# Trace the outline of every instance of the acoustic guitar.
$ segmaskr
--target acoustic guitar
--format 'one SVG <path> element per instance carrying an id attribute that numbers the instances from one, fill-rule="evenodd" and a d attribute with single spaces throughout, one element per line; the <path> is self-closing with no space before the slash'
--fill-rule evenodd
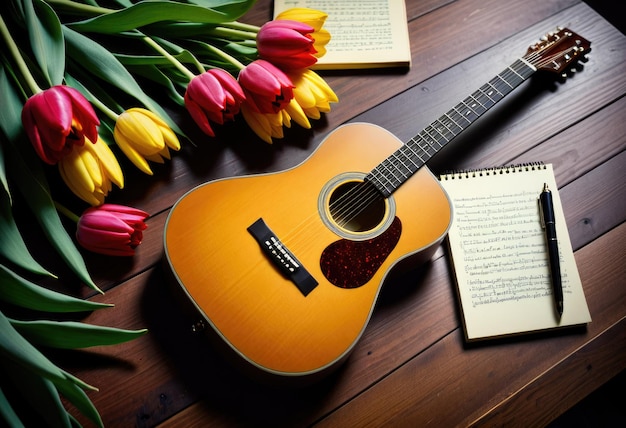
<path id="1" fill-rule="evenodd" d="M 562 73 L 590 49 L 591 43 L 567 29 L 558 29 L 530 47 L 526 54 L 428 126 L 404 144 L 386 130 L 371 124 L 357 123 L 341 126 L 330 134 L 310 157 L 297 167 L 282 172 L 216 180 L 192 189 L 174 205 L 167 219 L 164 234 L 165 259 L 178 286 L 196 311 L 201 321 L 224 348 L 254 372 L 281 379 L 307 379 L 322 376 L 346 359 L 365 330 L 383 283 L 393 269 L 406 264 L 413 266 L 429 259 L 445 237 L 452 220 L 451 203 L 444 190 L 425 164 L 432 157 L 504 97 L 539 70 Z"/>

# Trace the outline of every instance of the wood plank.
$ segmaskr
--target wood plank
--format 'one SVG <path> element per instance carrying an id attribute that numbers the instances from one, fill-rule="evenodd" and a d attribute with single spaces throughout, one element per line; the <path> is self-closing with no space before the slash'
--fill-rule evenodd
<path id="1" fill-rule="evenodd" d="M 626 368 L 626 318 L 622 318 L 591 341 L 582 346 L 566 358 L 535 379 L 531 383 L 515 393 L 470 425 L 487 427 L 511 425 L 518 421 L 520 415 L 532 412 L 534 420 L 538 425 L 546 425 L 568 409 L 572 402 L 577 402 Z M 560 391 L 568 391 L 568 400 L 564 401 Z"/>
<path id="2" fill-rule="evenodd" d="M 130 167 L 125 168 L 128 183 L 137 183 L 121 192 L 112 192 L 110 202 L 133 200 L 137 207 L 154 214 L 167 209 L 191 187 L 211 179 L 229 176 L 285 169 L 303 161 L 328 132 L 357 115 L 418 83 L 462 61 L 495 45 L 533 24 L 573 5 L 580 4 L 578 0 L 564 0 L 549 2 L 539 0 L 505 3 L 495 0 L 458 0 L 411 21 L 409 27 L 411 40 L 429 40 L 429 43 L 412 43 L 412 52 L 414 65 L 408 73 L 391 74 L 387 71 L 355 73 L 345 72 L 326 75 L 328 82 L 338 95 L 340 100 L 322 120 L 315 124 L 312 131 L 294 128 L 288 132 L 285 139 L 269 146 L 259 141 L 240 121 L 216 128 L 217 140 L 193 132 L 194 126 L 182 112 L 181 119 L 198 147 L 188 144 L 165 165 L 155 167 L 155 177 L 146 177 Z M 551 23 L 548 29 L 542 28 L 528 40 L 523 41 L 523 49 L 541 34 L 555 26 Z M 443 26 L 450 29 L 433 41 L 428 34 Z M 449 21 L 459 25 L 448 26 Z M 342 104 L 341 99 L 349 99 Z"/>
<path id="3" fill-rule="evenodd" d="M 521 94 L 512 93 L 510 105 L 499 106 L 489 113 L 463 136 L 433 160 L 432 169 L 439 170 L 473 168 L 498 165 L 514 162 L 542 161 L 555 163 L 557 182 L 561 185 L 574 179 L 574 172 L 582 173 L 580 159 L 596 162 L 585 166 L 587 170 L 620 149 L 624 121 L 619 120 L 624 103 L 624 99 L 609 108 L 607 112 L 593 115 L 603 103 L 610 103 L 626 92 L 626 62 L 620 61 L 611 53 L 617 49 L 626 50 L 626 39 L 607 25 L 593 27 L 594 47 L 593 58 L 586 69 L 552 93 L 541 82 L 520 89 Z M 354 119 L 383 125 L 405 140 L 436 118 L 440 113 L 451 107 L 485 81 L 485 75 L 490 76 L 505 66 L 492 66 L 489 58 L 506 57 L 501 64 L 512 62 L 507 52 L 525 51 L 525 47 L 511 47 L 511 44 L 525 46 L 539 28 L 545 28 L 547 24 L 541 23 L 524 32 L 529 36 L 517 37 L 470 59 L 461 67 L 454 67 Z M 162 231 L 168 207 L 160 207 L 148 221 L 149 228 L 135 258 L 124 263 L 102 266 L 102 257 L 86 254 L 86 262 L 98 285 L 103 289 L 108 289 L 121 280 L 144 270 L 160 260 L 162 252 Z M 586 5 L 581 4 L 562 13 L 566 22 L 573 14 L 589 22 L 599 18 Z M 585 111 L 576 110 L 583 117 L 594 117 L 598 123 L 578 122 L 576 118 L 561 113 L 564 109 L 569 110 L 569 104 L 584 104 Z M 550 145 L 537 144 L 565 128 L 571 128 Z M 157 190 L 149 190 L 146 197 L 161 205 L 167 197 L 156 197 Z M 589 138 L 607 140 L 600 148 L 588 143 Z M 614 87 L 614 91 L 597 91 L 597 85 Z M 414 116 L 430 116 L 417 126 Z M 461 88 L 456 82 L 472 80 Z M 422 87 L 430 88 L 427 94 L 423 94 Z M 159 190 L 171 195 L 170 190 L 164 188 Z M 568 174 L 561 179 L 561 172 Z M 507 144 L 507 150 L 501 150 Z M 567 147 L 566 156 L 563 147 Z"/>
<path id="4" fill-rule="evenodd" d="M 592 41 L 590 60 L 580 72 L 562 84 L 555 84 L 538 76 L 515 91 L 453 142 L 430 162 L 430 168 L 437 173 L 452 169 L 469 169 L 508 164 L 522 152 L 533 148 L 565 128 L 576 125 L 577 122 L 623 96 L 626 91 L 626 63 L 623 56 L 613 54 L 617 51 L 626 51 L 626 38 L 611 26 L 593 26 L 597 15 L 583 3 L 532 26 L 513 38 L 505 40 L 495 49 L 490 49 L 466 60 L 463 67 L 454 67 L 412 88 L 354 119 L 374 123 L 385 127 L 403 141 L 407 140 L 512 62 L 514 58 L 524 52 L 529 43 L 548 28 L 550 22 L 565 22 L 577 32 Z M 562 153 L 555 150 L 535 159 L 557 163 Z"/>
<path id="5" fill-rule="evenodd" d="M 433 338 L 446 336 L 446 331 L 459 326 L 456 314 L 448 312 L 456 307 L 455 299 L 451 293 L 452 285 L 449 278 L 448 269 L 443 260 L 437 260 L 431 265 L 423 278 L 415 278 L 410 282 L 388 285 L 392 287 L 405 287 L 403 291 L 383 289 L 383 301 L 378 307 L 366 334 L 341 372 L 341 378 L 351 380 L 336 386 L 333 390 L 328 392 L 331 402 L 345 402 L 365 385 L 373 383 L 384 373 L 391 370 L 420 349 L 427 349 L 429 340 L 434 344 Z M 594 179 L 587 180 L 583 178 L 562 189 L 562 198 L 565 203 L 585 207 L 584 201 L 570 200 L 578 195 L 588 195 L 592 189 L 583 187 L 583 183 L 595 187 L 595 183 L 605 184 L 600 193 L 608 193 L 614 190 L 614 178 L 619 177 L 620 164 L 610 162 L 589 173 Z M 618 182 L 618 198 L 603 198 L 604 203 L 610 206 L 613 200 L 625 199 L 626 193 L 624 185 Z M 625 221 L 626 211 L 621 211 L 621 216 L 612 227 L 616 226 Z M 610 208 L 594 206 L 594 212 L 611 212 Z M 200 410 L 202 418 L 209 417 Z M 410 298 L 409 302 L 400 301 L 405 298 Z M 411 291 L 415 286 L 420 289 Z"/>
<path id="6" fill-rule="evenodd" d="M 140 177 L 118 201 L 151 209 L 150 228 L 134 259 L 120 263 L 88 257 L 88 266 L 108 294 L 93 299 L 116 303 L 117 307 L 90 315 L 85 321 L 128 328 L 150 327 L 150 334 L 128 344 L 56 356 L 69 371 L 102 389 L 90 395 L 109 426 L 192 426 L 218 426 L 238 424 L 305 425 L 331 415 L 321 424 L 359 421 L 358 412 L 364 412 L 364 422 L 376 422 L 368 417 L 377 410 L 385 419 L 393 410 L 413 418 L 422 408 L 424 416 L 450 411 L 436 397 L 469 401 L 445 420 L 470 423 L 516 392 L 522 397 L 528 384 L 557 365 L 562 357 L 613 324 L 624 308 L 623 267 L 614 259 L 624 252 L 624 184 L 619 179 L 623 166 L 624 58 L 614 52 L 626 52 L 625 39 L 581 2 L 549 2 L 526 14 L 527 3 L 507 5 L 525 17 L 502 11 L 499 16 L 480 10 L 486 4 L 477 0 L 459 0 L 411 21 L 411 33 L 425 35 L 437 28 L 430 20 L 449 27 L 444 18 L 459 24 L 450 38 L 419 49 L 420 58 L 430 53 L 438 71 L 418 68 L 406 76 L 393 76 L 391 89 L 378 99 L 360 94 L 384 79 L 374 76 L 329 75 L 329 80 L 340 82 L 347 106 L 334 119 L 335 109 L 313 133 L 294 132 L 276 146 L 250 150 L 250 142 L 229 142 L 227 148 L 212 140 L 200 139 L 200 148 L 186 150 L 162 168 L 147 186 Z M 421 112 L 425 124 L 501 69 L 491 70 L 494 62 L 509 65 L 511 52 L 524 48 L 554 20 L 575 24 L 593 39 L 592 59 L 581 73 L 551 93 L 544 85 L 531 84 L 495 113 L 495 120 L 471 135 L 478 141 L 465 151 L 455 148 L 445 167 L 473 167 L 540 159 L 555 163 L 573 241 L 580 250 L 576 254 L 594 319 L 587 332 L 550 335 L 469 348 L 463 345 L 455 297 L 444 250 L 432 262 L 387 284 L 364 336 L 345 366 L 324 382 L 299 391 L 279 390 L 254 384 L 230 368 L 201 335 L 190 330 L 191 322 L 167 289 L 161 264 L 163 223 L 170 205 L 186 188 L 209 178 L 291 166 L 308 155 L 326 130 L 395 94 L 400 94 L 356 118 L 380 123 L 400 135 L 415 127 L 414 110 Z M 497 17 L 495 32 L 478 41 L 471 30 Z M 464 47 L 450 46 L 452 53 L 439 53 L 446 41 L 462 34 L 467 36 Z M 564 403 L 566 408 L 590 387 L 576 384 L 574 393 Z M 243 136 L 242 130 L 224 129 L 223 138 Z M 468 387 L 472 384 L 487 384 L 481 395 Z M 601 368 L 598 379 L 610 372 L 614 365 Z M 467 378 L 464 371 L 473 367 L 476 372 Z M 119 402 L 120 390 L 130 399 Z M 537 361 L 544 353 L 553 357 Z M 585 226 L 585 217 L 594 220 Z M 601 140 L 600 146 L 588 143 Z"/>
<path id="7" fill-rule="evenodd" d="M 569 334 L 558 333 L 538 336 L 533 338 L 491 342 L 476 346 L 464 345 L 461 330 L 456 330 L 366 391 L 337 410 L 320 422 L 319 426 L 334 426 L 368 424 L 381 426 L 401 422 L 413 426 L 422 426 L 433 423 L 444 426 L 467 425 L 479 418 L 503 400 L 522 390 L 531 382 L 550 370 L 566 356 L 580 348 L 626 316 L 626 289 L 622 286 L 626 267 L 620 260 L 626 249 L 626 224 L 622 224 L 588 246 L 577 252 L 576 256 L 593 320 L 586 331 Z M 559 392 L 563 404 L 562 411 L 574 404 L 583 392 L 590 393 L 598 385 L 579 384 L 575 393 L 570 390 Z M 534 401 L 529 401 L 517 416 L 523 415 L 525 424 L 534 425 L 534 413 L 537 409 Z M 606 379 L 605 369 L 609 373 L 616 373 L 623 364 L 624 355 L 619 355 L 611 367 L 598 367 L 599 375 Z M 619 352 L 623 347 L 614 342 L 610 345 Z M 601 273 L 596 268 L 600 263 L 606 267 Z M 550 417 L 557 416 L 555 411 Z"/>

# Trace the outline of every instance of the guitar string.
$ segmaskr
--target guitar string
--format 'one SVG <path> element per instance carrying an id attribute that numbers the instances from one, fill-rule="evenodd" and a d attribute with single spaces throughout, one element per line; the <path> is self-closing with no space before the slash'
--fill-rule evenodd
<path id="1" fill-rule="evenodd" d="M 385 198 L 372 182 L 368 184 L 364 181 L 357 184 L 342 195 L 335 201 L 329 205 L 329 209 L 334 220 L 343 228 L 347 225 L 375 202 Z M 310 221 L 316 220 L 317 216 L 314 214 L 305 219 L 290 232 L 286 235 L 278 242 L 288 247 L 295 244 L 293 236 L 300 236 L 309 243 L 299 250 L 306 251 L 310 248 L 312 240 L 308 239 L 301 231 L 307 227 Z M 550 64 L 554 59 L 563 55 L 563 51 L 554 54 L 545 58 L 541 61 L 543 54 L 542 50 L 537 52 L 533 52 L 521 57 L 535 67 L 540 68 Z M 503 79 L 505 83 L 509 84 L 507 79 L 519 74 L 509 66 L 502 72 L 498 76 Z M 406 167 L 397 156 L 389 156 L 394 158 L 391 165 L 398 168 L 398 162 Z M 404 180 L 401 180 L 396 175 L 395 178 L 402 184 Z M 420 166 L 415 172 L 421 168 Z M 474 122 L 472 121 L 467 126 Z"/>
<path id="2" fill-rule="evenodd" d="M 328 207 L 334 219 L 341 227 L 345 227 L 352 220 L 368 208 L 372 203 L 384 197 L 373 184 L 368 185 L 364 182 L 361 182 L 341 196 Z M 500 74 L 505 79 L 514 75 L 514 72 L 508 68 Z M 291 239 L 291 232 L 288 236 L 284 236 L 282 242 L 286 245 L 294 245 Z M 298 231 L 302 227 L 297 227 L 293 232 L 298 236 L 303 235 Z M 306 219 L 300 226 L 305 227 L 308 219 Z M 395 165 L 393 160 L 391 165 L 397 167 L 397 156 L 395 162 Z"/>
<path id="3" fill-rule="evenodd" d="M 337 201 L 342 203 L 343 207 L 330 208 L 335 211 L 336 215 L 335 219 L 341 226 L 345 226 L 363 211 L 368 208 L 370 204 L 375 202 L 382 197 L 376 189 L 368 186 L 367 200 L 361 200 L 362 196 L 358 194 L 347 193 L 345 198 L 341 198 Z M 531 52 L 522 58 L 534 66 L 533 61 L 538 68 L 544 67 L 551 63 L 555 58 L 562 57 L 565 52 L 574 48 L 569 47 L 543 59 L 543 61 L 536 61 L 543 56 L 543 52 Z M 409 171 L 411 167 L 406 165 L 395 153 L 389 158 L 393 158 L 392 164 L 398 170 L 400 169 L 398 163 Z M 510 67 L 501 72 L 501 77 L 508 82 L 513 75 L 520 75 Z M 417 166 L 408 155 L 407 157 L 413 165 Z M 354 199 L 360 201 L 358 205 L 354 205 Z M 403 180 L 395 176 L 395 178 L 402 184 Z M 441 147 L 435 153 L 443 146 L 440 141 L 437 141 Z M 426 141 L 426 140 L 420 137 L 421 141 Z M 419 165 L 415 172 L 421 168 Z"/>

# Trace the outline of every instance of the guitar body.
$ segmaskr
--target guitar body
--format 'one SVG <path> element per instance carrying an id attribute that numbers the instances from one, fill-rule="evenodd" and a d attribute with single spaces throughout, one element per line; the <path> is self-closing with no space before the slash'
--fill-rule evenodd
<path id="1" fill-rule="evenodd" d="M 312 377 L 332 369 L 346 358 L 362 334 L 368 322 L 384 279 L 398 262 L 411 258 L 425 260 L 430 258 L 447 233 L 451 220 L 450 201 L 438 181 L 425 166 L 421 169 L 390 197 L 379 203 L 366 226 L 355 231 L 347 230 L 335 224 L 327 209 L 334 191 L 346 183 L 353 183 L 401 145 L 400 141 L 382 128 L 368 124 L 350 124 L 331 133 L 310 158 L 295 168 L 277 173 L 218 180 L 197 187 L 182 197 L 172 209 L 166 223 L 164 236 L 165 256 L 177 283 L 198 311 L 203 319 L 226 345 L 252 367 L 266 374 L 295 377 Z M 270 259 L 248 229 L 260 217 L 317 284 L 309 292 L 303 292 Z"/>
<path id="2" fill-rule="evenodd" d="M 451 205 L 446 193 L 424 163 L 506 95 L 540 69 L 560 75 L 590 51 L 590 42 L 568 29 L 559 28 L 528 48 L 527 53 L 404 144 L 382 128 L 367 124 L 344 125 L 329 135 L 310 158 L 295 168 L 278 173 L 219 180 L 195 188 L 180 199 L 170 212 L 164 231 L 165 258 L 177 284 L 219 343 L 247 367 L 258 373 L 282 379 L 310 379 L 319 377 L 346 359 L 366 328 L 383 283 L 393 268 L 408 262 L 421 262 L 430 258 L 447 233 L 451 222 Z"/>

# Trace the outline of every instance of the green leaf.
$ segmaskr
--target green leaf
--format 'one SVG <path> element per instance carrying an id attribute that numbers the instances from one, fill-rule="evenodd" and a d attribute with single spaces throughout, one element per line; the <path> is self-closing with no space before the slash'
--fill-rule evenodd
<path id="1" fill-rule="evenodd" d="M 62 403 L 58 392 L 54 384 L 50 381 L 32 372 L 14 361 L 4 360 L 3 365 L 6 375 L 11 381 L 23 400 L 23 406 L 30 409 L 40 415 L 42 420 L 50 427 L 71 427 L 70 417 Z"/>
<path id="2" fill-rule="evenodd" d="M 6 176 L 5 161 L 4 151 L 2 142 L 0 142 L 0 184 L 2 184 L 2 189 L 9 201 L 9 205 L 13 204 L 12 203 L 11 195 Z"/>
<path id="3" fill-rule="evenodd" d="M 20 95 L 14 85 L 10 84 L 15 80 L 10 80 L 7 71 L 4 66 L 0 68 L 0 93 L 2 94 L 3 108 L 0 109 L 0 127 L 9 141 L 15 140 L 23 131 L 23 126 L 21 120 L 21 112 L 24 104 L 23 95 Z"/>
<path id="4" fill-rule="evenodd" d="M 0 69 L 0 92 L 4 103 L 4 107 L 0 109 L 0 130 L 1 128 L 0 138 L 4 137 L 9 141 L 16 139 L 23 131 L 21 119 L 21 111 L 23 107 L 23 103 L 16 91 L 14 86 L 10 82 L 5 70 L 3 65 Z M 12 205 L 12 199 L 6 173 L 5 154 L 4 146 L 6 141 L 0 139 L 0 181 Z"/>
<path id="5" fill-rule="evenodd" d="M 65 229 L 60 219 L 51 196 L 42 168 L 41 162 L 32 151 L 26 151 L 23 158 L 14 145 L 9 144 L 12 176 L 49 241 L 73 272 L 89 287 L 101 293 L 103 292 L 95 285 L 88 272 L 83 258 Z"/>
<path id="6" fill-rule="evenodd" d="M 245 13 L 254 2 L 250 0 L 232 1 L 221 0 L 211 1 L 194 0 L 194 4 L 188 4 L 166 1 L 143 1 L 115 12 L 102 15 L 82 21 L 69 24 L 73 29 L 82 32 L 94 32 L 111 34 L 135 29 L 161 21 L 186 21 L 210 23 L 221 23 L 235 20 Z"/>
<path id="7" fill-rule="evenodd" d="M 256 2 L 256 0 L 187 0 L 191 3 L 207 8 L 214 8 L 222 11 L 228 15 L 231 22 L 238 19 L 248 11 Z"/>
<path id="8" fill-rule="evenodd" d="M 186 136 L 183 132 L 164 109 L 150 97 L 146 94 L 125 67 L 116 59 L 114 55 L 102 46 L 85 36 L 64 26 L 63 30 L 69 54 L 86 69 L 94 75 L 100 78 L 140 101 L 144 106 L 160 116 L 170 127 L 173 131 L 182 136 Z"/>
<path id="9" fill-rule="evenodd" d="M 15 265 L 38 275 L 45 275 L 51 277 L 56 277 L 40 265 L 32 256 L 23 240 L 12 214 L 9 198 L 5 192 L 0 193 L 0 242 L 3 242 L 0 246 L 0 255 Z"/>
<path id="10" fill-rule="evenodd" d="M 65 382 L 66 383 L 57 384 L 56 386 L 59 392 L 73 404 L 77 409 L 97 426 L 102 427 L 104 426 L 100 416 L 96 408 L 86 394 L 83 389 L 79 388 L 76 384 Z"/>
<path id="11" fill-rule="evenodd" d="M 148 79 L 166 88 L 169 96 L 172 100 L 181 106 L 184 106 L 184 99 L 177 90 L 177 86 L 176 84 L 178 79 L 174 80 L 175 76 L 167 76 L 162 70 L 155 66 L 151 65 L 147 65 L 137 66 L 129 65 L 127 69 L 133 73 Z M 179 85 L 184 92 L 186 85 Z"/>
<path id="12" fill-rule="evenodd" d="M 65 65 L 65 51 L 64 42 L 59 19 L 53 9 L 46 3 L 40 0 L 24 0 L 26 25 L 29 33 L 30 44 L 37 62 L 46 78 L 51 86 L 61 84 L 63 77 Z"/>
<path id="13" fill-rule="evenodd" d="M 0 264 L 0 284 L 2 284 L 2 291 L 0 294 L 0 300 L 17 306 L 40 311 L 61 313 L 91 311 L 113 306 L 109 304 L 99 303 L 77 298 L 42 287 L 18 275 L 4 266 Z"/>
<path id="14" fill-rule="evenodd" d="M 15 428 L 23 428 L 24 426 L 20 419 L 13 409 L 6 396 L 0 387 L 0 421 L 4 421 L 8 426 Z"/>
<path id="15" fill-rule="evenodd" d="M 22 366 L 41 376 L 45 377 L 57 385 L 70 381 L 75 382 L 80 386 L 85 388 L 94 389 L 94 388 L 63 371 L 54 364 L 17 332 L 1 311 L 0 314 L 0 358 L 5 358 Z"/>
<path id="16" fill-rule="evenodd" d="M 129 330 L 103 326 L 92 325 L 80 322 L 68 321 L 49 321 L 45 320 L 35 321 L 23 321 L 10 319 L 10 322 L 17 331 L 28 340 L 33 343 L 43 346 L 65 349 L 85 348 L 89 347 L 118 344 L 132 340 L 146 333 L 147 329 L 135 330 Z"/>

